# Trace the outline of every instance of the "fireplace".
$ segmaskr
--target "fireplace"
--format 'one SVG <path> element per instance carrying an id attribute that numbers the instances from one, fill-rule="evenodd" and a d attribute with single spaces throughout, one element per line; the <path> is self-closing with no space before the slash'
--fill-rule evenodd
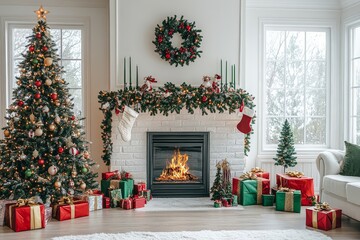
<path id="1" fill-rule="evenodd" d="M 148 189 L 151 189 L 153 196 L 166 197 L 194 197 L 209 196 L 209 132 L 147 132 L 147 179 Z"/>

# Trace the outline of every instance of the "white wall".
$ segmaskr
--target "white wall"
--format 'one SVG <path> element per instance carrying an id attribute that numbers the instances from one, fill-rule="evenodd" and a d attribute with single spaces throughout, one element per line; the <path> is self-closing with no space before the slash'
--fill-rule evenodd
<path id="1" fill-rule="evenodd" d="M 111 88 L 118 89 L 123 82 L 123 58 L 131 56 L 133 65 L 139 65 L 140 73 L 139 83 L 143 83 L 144 76 L 153 75 L 158 81 L 158 85 L 161 86 L 167 82 L 172 82 L 178 84 L 185 82 L 195 85 L 200 85 L 202 81 L 202 76 L 207 75 L 213 76 L 216 73 L 220 73 L 220 59 L 227 60 L 238 67 L 239 62 L 240 32 L 239 24 L 240 20 L 240 0 L 234 0 L 221 1 L 217 0 L 186 0 L 180 1 L 158 0 L 111 0 L 111 9 L 115 23 L 111 29 L 117 34 L 117 38 L 112 40 L 116 41 L 112 49 L 115 53 L 112 61 L 114 70 L 112 72 L 118 71 L 116 75 L 111 79 Z M 200 48 L 203 52 L 200 59 L 198 58 L 188 66 L 184 65 L 184 67 L 172 65 L 160 58 L 159 54 L 154 52 L 155 47 L 152 42 L 155 38 L 154 30 L 157 24 L 161 25 L 162 21 L 168 17 L 173 15 L 182 16 L 190 22 L 196 21 L 196 28 L 202 30 L 201 35 L 204 37 Z M 133 83 L 135 78 L 135 74 L 134 67 L 133 72 Z M 230 78 L 230 65 L 228 78 Z"/>
<path id="2" fill-rule="evenodd" d="M 68 0 L 62 1 L 49 0 L 42 1 L 44 8 L 50 11 L 47 22 L 50 28 L 52 23 L 60 23 L 64 24 L 79 23 L 83 24 L 85 28 L 86 45 L 85 54 L 85 83 L 84 81 L 86 106 L 85 112 L 86 118 L 87 139 L 93 143 L 90 148 L 93 159 L 100 164 L 99 172 L 103 172 L 107 169 L 101 159 L 102 145 L 100 134 L 100 124 L 103 116 L 100 110 L 98 110 L 98 103 L 97 96 L 100 90 L 109 90 L 109 37 L 108 2 L 101 0 Z M 36 24 L 37 20 L 34 11 L 38 9 L 40 5 L 40 1 L 15 0 L 2 0 L 0 3 L 0 19 L 1 25 L 0 40 L 0 123 L 2 128 L 6 124 L 4 120 L 5 111 L 6 69 L 5 62 L 6 58 L 5 53 L 5 28 L 7 21 L 14 21 L 32 23 Z"/>

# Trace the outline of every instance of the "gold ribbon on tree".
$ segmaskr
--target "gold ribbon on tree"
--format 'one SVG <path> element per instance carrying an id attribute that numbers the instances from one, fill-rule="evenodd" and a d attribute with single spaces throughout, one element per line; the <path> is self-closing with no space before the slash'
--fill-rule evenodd
<path id="1" fill-rule="evenodd" d="M 291 177 L 295 177 L 300 178 L 304 176 L 304 173 L 299 171 L 289 171 L 285 173 L 287 175 Z"/>
<path id="2" fill-rule="evenodd" d="M 41 220 L 42 220 L 40 205 L 37 203 L 36 202 L 34 197 L 33 197 L 26 199 L 21 199 L 23 198 L 18 199 L 16 204 L 10 206 L 9 213 L 10 228 L 12 228 L 13 216 L 13 208 L 26 206 L 30 207 L 30 229 L 35 229 L 42 228 Z"/>
<path id="3" fill-rule="evenodd" d="M 332 218 L 332 227 L 333 229 L 336 228 L 336 220 L 337 216 L 336 215 L 336 211 L 330 207 L 330 205 L 326 202 L 322 202 L 324 203 L 319 203 L 315 205 L 314 210 L 312 213 L 312 224 L 314 228 L 318 228 L 318 223 L 317 218 L 319 210 L 320 211 L 327 211 L 331 212 Z"/>

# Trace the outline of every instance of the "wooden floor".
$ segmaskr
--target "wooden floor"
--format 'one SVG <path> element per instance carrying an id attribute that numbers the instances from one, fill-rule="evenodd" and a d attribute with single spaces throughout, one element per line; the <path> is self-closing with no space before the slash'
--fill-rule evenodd
<path id="1" fill-rule="evenodd" d="M 221 210 L 217 211 L 177 212 L 140 212 L 135 210 L 107 209 L 91 212 L 89 217 L 80 218 L 66 221 L 59 222 L 55 220 L 49 222 L 45 229 L 21 232 L 16 233 L 7 227 L 0 227 L 0 240 L 6 240 L 33 239 L 49 239 L 56 236 L 98 233 L 102 232 L 111 233 L 134 231 L 186 231 L 209 230 L 256 230 L 279 229 L 306 229 L 305 222 L 305 207 L 302 207 L 301 213 L 288 213 L 275 211 L 273 207 L 251 206 L 246 206 L 244 211 L 237 211 Z M 335 239 L 347 240 L 350 239 L 360 239 L 360 222 L 351 219 L 343 216 L 342 223 L 342 228 L 331 230 L 323 233 Z"/>

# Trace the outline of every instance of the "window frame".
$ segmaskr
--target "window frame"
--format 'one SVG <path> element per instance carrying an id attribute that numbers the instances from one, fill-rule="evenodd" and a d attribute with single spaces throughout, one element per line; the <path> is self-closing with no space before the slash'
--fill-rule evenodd
<path id="1" fill-rule="evenodd" d="M 85 117 L 85 120 L 82 121 L 85 127 L 85 137 L 90 139 L 90 132 L 91 120 L 89 115 L 90 113 L 90 75 L 89 46 L 90 45 L 89 38 L 89 28 L 90 22 L 88 18 L 69 18 L 65 19 L 59 18 L 54 18 L 53 21 L 47 21 L 47 22 L 51 29 L 57 29 L 61 28 L 70 29 L 77 29 L 81 30 L 81 48 L 82 88 L 82 109 L 83 111 L 80 117 Z M 33 17 L 29 18 L 26 17 L 21 20 L 12 18 L 6 18 L 2 19 L 1 24 L 4 30 L 4 41 L 3 48 L 5 53 L 3 57 L 4 64 L 3 65 L 4 69 L 2 85 L 4 86 L 3 89 L 0 89 L 2 97 L 0 102 L 3 102 L 0 107 L 1 110 L 0 115 L 0 122 L 2 127 L 6 126 L 5 116 L 7 108 L 12 98 L 11 84 L 15 79 L 10 79 L 12 72 L 12 57 L 10 60 L 10 56 L 12 48 L 11 42 L 9 40 L 11 32 L 10 27 L 16 26 L 17 27 L 27 27 L 31 29 L 35 26 L 36 22 Z"/>
<path id="2" fill-rule="evenodd" d="M 289 31 L 318 32 L 326 32 L 326 57 L 325 61 L 326 65 L 326 76 L 325 74 L 326 82 L 326 133 L 325 144 L 295 144 L 295 147 L 298 153 L 305 155 L 314 152 L 328 148 L 331 146 L 331 136 L 335 135 L 330 132 L 331 127 L 336 121 L 331 120 L 333 110 L 329 107 L 333 104 L 330 98 L 333 86 L 333 72 L 336 71 L 332 69 L 333 65 L 332 59 L 333 51 L 333 40 L 331 36 L 333 32 L 333 27 L 327 24 L 323 25 L 307 25 L 303 20 L 296 23 L 279 21 L 273 22 L 265 20 L 260 28 L 259 51 L 260 59 L 259 76 L 259 94 L 260 92 L 259 103 L 262 105 L 259 110 L 262 117 L 260 117 L 259 130 L 259 146 L 258 151 L 259 155 L 266 155 L 276 153 L 277 144 L 266 144 L 266 117 L 267 119 L 266 110 L 266 93 L 267 87 L 265 86 L 266 62 L 266 33 L 268 30 Z"/>
<path id="3" fill-rule="evenodd" d="M 347 120 L 349 128 L 348 133 L 348 137 L 349 141 L 356 144 L 360 144 L 360 143 L 357 143 L 357 136 L 356 138 L 357 133 L 356 118 L 360 119 L 360 115 L 356 115 L 355 105 L 355 101 L 356 103 L 354 91 L 356 89 L 360 89 L 360 83 L 358 86 L 354 86 L 354 60 L 360 59 L 360 57 L 354 58 L 354 49 L 355 51 L 354 42 L 355 44 L 354 37 L 354 33 L 355 29 L 360 29 L 360 22 L 356 22 L 348 27 L 347 35 L 348 35 L 347 61 L 347 65 L 346 71 L 347 69 L 348 83 L 348 92 L 349 90 L 348 99 L 349 104 L 348 107 L 348 111 L 349 111 L 347 115 L 348 119 Z"/>

